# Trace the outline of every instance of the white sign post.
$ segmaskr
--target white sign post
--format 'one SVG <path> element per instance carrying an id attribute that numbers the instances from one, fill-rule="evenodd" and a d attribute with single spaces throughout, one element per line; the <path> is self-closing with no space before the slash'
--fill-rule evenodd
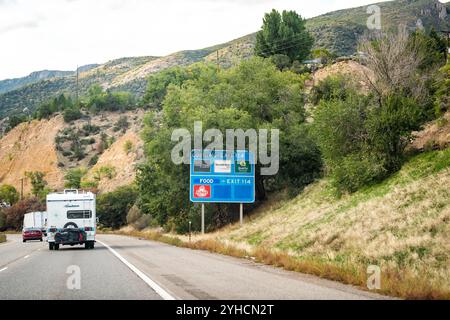
<path id="1" fill-rule="evenodd" d="M 243 226 L 244 222 L 244 205 L 242 202 L 240 205 L 240 221 L 241 227 Z"/>
<path id="2" fill-rule="evenodd" d="M 204 236 L 205 232 L 205 205 L 206 204 L 202 203 L 202 210 L 201 225 L 202 233 Z"/>

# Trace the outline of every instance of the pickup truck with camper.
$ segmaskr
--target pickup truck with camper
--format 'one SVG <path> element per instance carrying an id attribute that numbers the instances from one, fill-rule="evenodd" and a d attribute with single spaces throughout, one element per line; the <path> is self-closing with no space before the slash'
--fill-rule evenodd
<path id="1" fill-rule="evenodd" d="M 64 190 L 64 192 L 58 193 L 52 193 L 47 196 L 47 212 L 48 216 L 47 241 L 49 245 L 49 250 L 59 250 L 61 246 L 67 246 L 84 245 L 86 249 L 94 249 L 97 228 L 96 205 L 96 197 L 94 193 L 75 190 Z"/>

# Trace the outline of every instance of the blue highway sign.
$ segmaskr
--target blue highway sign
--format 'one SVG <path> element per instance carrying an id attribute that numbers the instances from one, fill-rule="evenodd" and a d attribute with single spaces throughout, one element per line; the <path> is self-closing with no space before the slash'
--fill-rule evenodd
<path id="1" fill-rule="evenodd" d="M 191 202 L 198 203 L 255 203 L 255 164 L 254 155 L 248 151 L 209 151 L 193 150 L 191 157 L 191 165 L 190 196 Z"/>

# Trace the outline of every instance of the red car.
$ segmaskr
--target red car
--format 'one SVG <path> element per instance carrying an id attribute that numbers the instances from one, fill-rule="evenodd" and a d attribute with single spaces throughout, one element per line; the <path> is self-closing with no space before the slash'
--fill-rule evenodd
<path id="1" fill-rule="evenodd" d="M 23 242 L 26 242 L 30 240 L 38 240 L 42 242 L 43 240 L 43 234 L 41 230 L 40 229 L 32 228 L 26 228 L 28 229 L 24 229 L 22 234 L 23 238 Z"/>

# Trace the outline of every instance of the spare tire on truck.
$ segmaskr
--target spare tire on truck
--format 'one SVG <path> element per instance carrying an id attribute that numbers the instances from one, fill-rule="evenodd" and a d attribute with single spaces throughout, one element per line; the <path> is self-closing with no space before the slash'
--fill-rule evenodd
<path id="1" fill-rule="evenodd" d="M 69 222 L 64 225 L 64 229 L 72 228 L 77 229 L 78 229 L 78 227 L 76 223 L 72 222 Z"/>

